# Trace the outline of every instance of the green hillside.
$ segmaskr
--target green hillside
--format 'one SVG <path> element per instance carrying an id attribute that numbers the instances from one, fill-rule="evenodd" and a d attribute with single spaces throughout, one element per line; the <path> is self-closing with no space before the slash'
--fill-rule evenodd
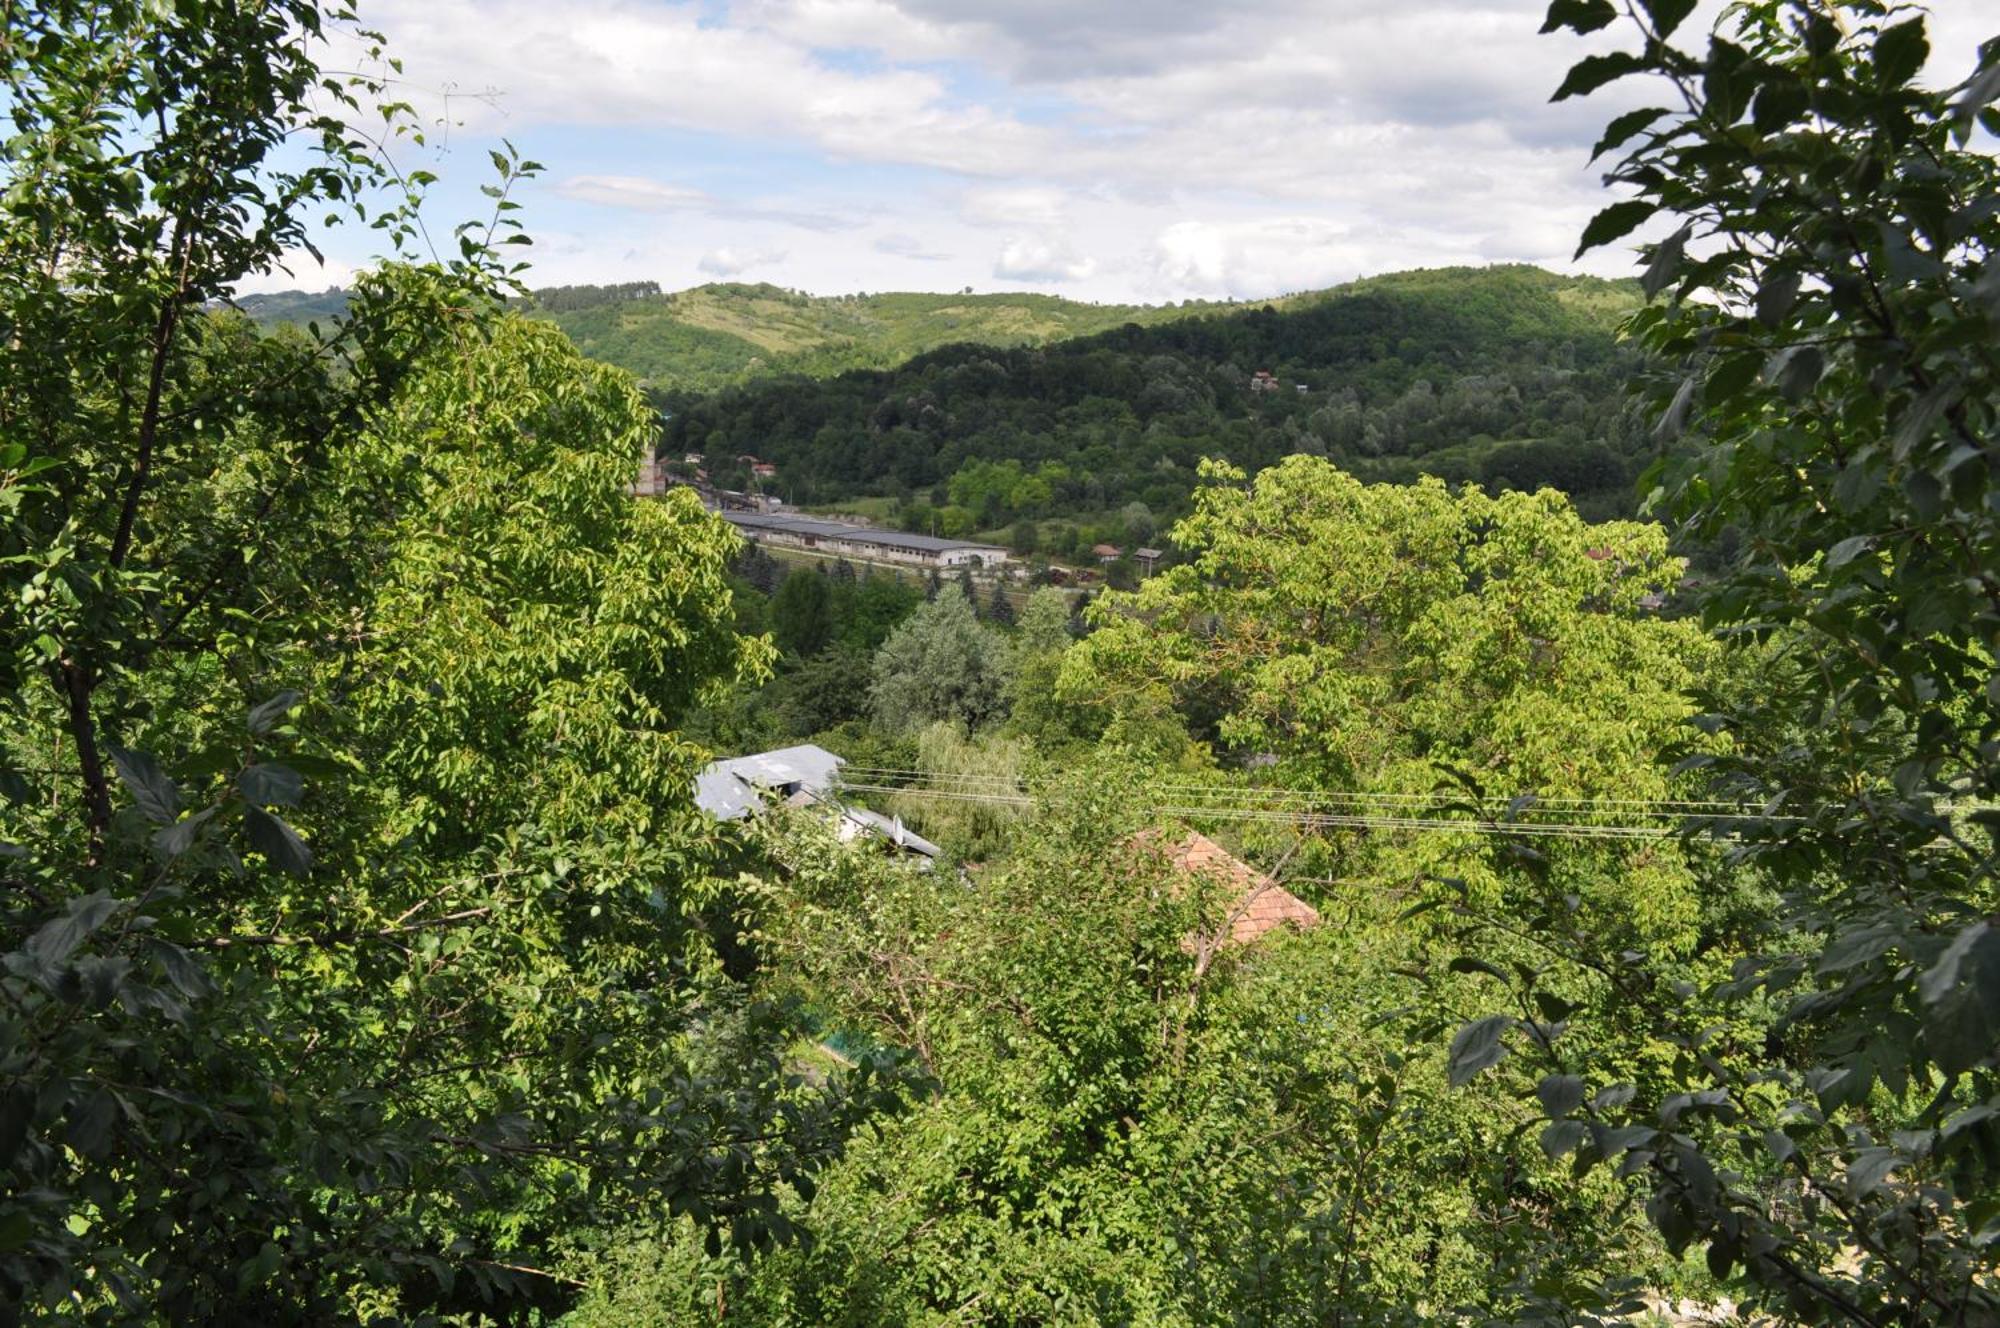
<path id="1" fill-rule="evenodd" d="M 630 369 L 655 390 L 708 390 L 773 372 L 825 376 L 856 368 L 888 368 L 942 345 L 962 342 L 1004 347 L 1040 344 L 1102 331 L 1130 322 L 1149 323 L 1186 316 L 1200 307 L 1101 305 L 1036 294 L 895 293 L 811 297 L 766 284 L 721 283 L 673 293 L 585 302 L 564 301 L 560 291 L 538 292 L 538 303 L 588 355 Z"/>
<path id="2" fill-rule="evenodd" d="M 877 515 L 948 534 L 1011 532 L 1019 523 L 1063 523 L 1056 550 L 1086 548 L 1098 538 L 1133 539 L 1184 509 L 1200 460 L 1220 456 L 1253 473 L 1296 453 L 1325 456 L 1365 479 L 1408 481 L 1423 473 L 1500 488 L 1560 487 L 1600 514 L 1629 510 L 1635 477 L 1652 455 L 1651 434 L 1631 416 L 1625 391 L 1642 362 L 1616 339 L 1617 323 L 1640 303 L 1634 286 L 1513 266 L 1400 273 L 1248 308 L 1193 310 L 1150 326 L 1132 324 L 1031 349 L 956 344 L 922 354 L 889 371 L 853 371 L 828 378 L 776 374 L 714 393 L 671 396 L 665 454 L 702 453 L 719 481 L 748 482 L 734 458 L 749 453 L 778 465 L 777 493 L 795 504 L 829 506 L 874 499 Z M 1118 513 L 1134 503 L 1147 509 L 1124 533 L 1078 515 Z M 1252 384 L 1260 370 L 1276 376 L 1275 391 Z"/>
<path id="3" fill-rule="evenodd" d="M 1231 307 L 1216 303 L 1156 306 L 1097 304 L 1032 293 L 895 293 L 811 296 L 767 284 L 717 283 L 666 294 L 650 281 L 609 286 L 554 287 L 536 291 L 526 307 L 555 321 L 587 355 L 629 369 L 655 391 L 707 391 L 773 372 L 826 376 L 856 368 L 889 368 L 936 347 L 960 342 L 1004 347 L 1034 345 L 1095 333 L 1130 323 L 1148 324 Z M 243 297 L 239 306 L 262 326 L 331 320 L 345 309 L 343 292 L 288 292 Z"/>

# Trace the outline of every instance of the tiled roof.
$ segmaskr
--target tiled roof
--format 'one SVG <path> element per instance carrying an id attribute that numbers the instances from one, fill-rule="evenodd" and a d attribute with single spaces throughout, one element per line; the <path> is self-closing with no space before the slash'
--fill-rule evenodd
<path id="1" fill-rule="evenodd" d="M 1225 923 L 1229 931 L 1227 945 L 1246 945 L 1286 924 L 1302 929 L 1313 927 L 1320 921 L 1316 910 L 1200 833 L 1193 832 L 1167 849 L 1167 860 L 1179 871 L 1206 876 L 1227 891 L 1229 900 Z M 1140 843 L 1159 843 L 1157 832 L 1147 831 L 1137 837 Z"/>

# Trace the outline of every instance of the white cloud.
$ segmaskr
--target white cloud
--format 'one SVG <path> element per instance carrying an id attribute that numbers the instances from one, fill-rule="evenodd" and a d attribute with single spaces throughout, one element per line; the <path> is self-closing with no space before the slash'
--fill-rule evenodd
<path id="1" fill-rule="evenodd" d="M 1575 234 L 1606 197 L 1585 156 L 1602 123 L 1645 91 L 1636 85 L 1553 106 L 1546 100 L 1570 61 L 1625 38 L 1537 35 L 1547 0 L 1269 0 L 1231 7 L 1201 0 L 482 0 L 373 0 L 369 14 L 418 85 L 497 89 L 498 97 L 453 100 L 462 135 L 508 134 L 562 171 L 560 154 L 533 140 L 545 126 L 564 126 L 561 142 L 607 142 L 553 192 L 597 211 L 559 221 L 594 240 L 580 253 L 547 254 L 563 280 L 648 276 L 677 281 L 714 257 L 786 252 L 788 277 L 814 289 L 951 288 L 983 278 L 997 238 L 1005 241 L 989 275 L 1096 298 L 1275 293 L 1377 270 L 1455 262 L 1568 262 Z M 1936 0 L 1933 70 L 1941 80 L 1962 77 L 1990 23 L 1990 0 Z M 1586 259 L 1593 271 L 1628 271 L 1629 248 Z M 1704 0 L 1687 32 L 1711 20 L 1722 0 Z M 640 225 L 650 214 L 674 216 L 672 228 Z"/>
<path id="2" fill-rule="evenodd" d="M 993 276 L 1002 280 L 1043 284 L 1087 279 L 1096 271 L 1094 260 L 1077 255 L 1068 245 L 1056 240 L 1018 236 L 1005 246 L 992 269 Z"/>
<path id="3" fill-rule="evenodd" d="M 834 231 L 848 229 L 859 224 L 847 218 L 824 212 L 758 206 L 754 204 L 719 199 L 699 190 L 677 187 L 643 177 L 602 175 L 586 175 L 567 178 L 555 187 L 558 196 L 600 206 L 649 212 L 697 212 L 733 220 L 768 221 L 811 230 Z"/>
<path id="4" fill-rule="evenodd" d="M 961 218 L 975 225 L 999 227 L 1029 227 L 1044 228 L 1060 226 L 1069 217 L 1070 195 L 1066 190 L 1048 186 L 1008 186 L 967 189 L 962 195 L 959 210 Z"/>
<path id="5" fill-rule="evenodd" d="M 948 253 L 928 248 L 918 237 L 905 233 L 893 233 L 877 237 L 872 246 L 875 251 L 885 255 L 927 262 L 947 261 L 953 256 Z"/>
<path id="6" fill-rule="evenodd" d="M 758 267 L 767 267 L 783 262 L 788 255 L 783 251 L 743 251 L 727 248 L 718 248 L 706 252 L 696 261 L 698 270 L 707 274 L 726 278 L 736 276 Z"/>
<path id="7" fill-rule="evenodd" d="M 248 276 L 235 285 L 234 294 L 242 295 L 300 290 L 318 291 L 351 285 L 356 273 L 355 266 L 329 255 L 317 259 L 310 251 L 295 248 L 284 251 L 273 269 Z"/>
<path id="8" fill-rule="evenodd" d="M 557 186 L 557 192 L 565 197 L 603 206 L 654 212 L 664 212 L 693 209 L 707 210 L 713 202 L 703 191 L 675 187 L 642 177 L 603 175 L 584 175 L 567 178 Z"/>

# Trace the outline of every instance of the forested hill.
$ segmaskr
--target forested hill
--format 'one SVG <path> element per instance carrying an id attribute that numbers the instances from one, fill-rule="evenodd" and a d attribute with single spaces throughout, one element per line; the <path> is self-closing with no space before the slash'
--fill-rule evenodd
<path id="1" fill-rule="evenodd" d="M 887 369 L 946 344 L 967 343 L 1005 347 L 1031 346 L 1138 323 L 1158 323 L 1189 316 L 1203 306 L 1102 305 L 1037 294 L 899 293 L 810 296 L 766 284 L 722 283 L 662 295 L 645 287 L 565 287 L 536 292 L 536 308 L 559 324 L 587 355 L 629 369 L 655 391 L 709 390 L 775 373 L 820 377 L 860 368 Z"/>
<path id="2" fill-rule="evenodd" d="M 1555 485 L 1603 512 L 1629 505 L 1632 481 L 1649 456 L 1648 433 L 1629 413 L 1622 392 L 1640 364 L 1615 338 L 1616 325 L 1640 300 L 1634 286 L 1511 266 L 1399 273 L 1280 303 L 1136 324 L 1035 349 L 955 345 L 922 354 L 894 370 L 852 372 L 822 381 L 799 375 L 766 378 L 706 396 L 672 396 L 663 454 L 703 453 L 720 479 L 743 453 L 778 464 L 777 493 L 796 504 L 827 504 L 876 495 L 904 500 L 903 519 L 956 532 L 1144 504 L 1163 518 L 1183 508 L 1200 458 L 1220 455 L 1253 472 L 1292 453 L 1327 455 L 1366 479 L 1409 479 L 1422 472 L 1504 488 Z M 1274 391 L 1252 387 L 1260 370 L 1276 376 Z"/>
<path id="3" fill-rule="evenodd" d="M 895 293 L 812 296 L 767 284 L 717 283 L 664 294 L 654 281 L 614 285 L 583 285 L 537 289 L 522 305 L 558 324 L 588 356 L 631 370 L 653 391 L 712 390 L 776 372 L 823 377 L 856 368 L 892 368 L 925 351 L 959 342 L 998 346 L 1036 345 L 1137 323 L 1159 323 L 1231 305 L 1103 305 L 1032 293 Z M 345 311 L 345 294 L 337 290 L 323 293 L 291 292 L 245 296 L 237 304 L 262 326 L 330 320 Z"/>

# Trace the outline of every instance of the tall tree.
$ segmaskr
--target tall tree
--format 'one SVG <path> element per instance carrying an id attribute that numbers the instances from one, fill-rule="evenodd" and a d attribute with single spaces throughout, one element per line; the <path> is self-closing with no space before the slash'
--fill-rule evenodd
<path id="1" fill-rule="evenodd" d="M 634 505 L 623 491 L 657 424 L 624 375 L 585 363 L 554 331 L 504 315 L 507 183 L 532 166 L 499 154 L 501 207 L 448 264 L 393 268 L 362 280 L 338 333 L 258 339 L 243 319 L 202 309 L 302 240 L 304 219 L 361 198 L 391 237 L 422 244 L 415 204 L 368 141 L 384 126 L 371 84 L 344 82 L 315 63 L 345 10 L 283 0 L 267 5 L 62 3 L 9 10 L 0 43 L 11 129 L 0 151 L 0 668 L 0 1319 L 176 1322 L 317 1321 L 552 1306 L 559 1285 L 532 1267 L 549 1234 L 635 1202 L 671 1202 L 752 1242 L 772 1238 L 773 1188 L 831 1153 L 849 1115 L 845 1090 L 799 1095 L 779 1056 L 786 1036 L 724 976 L 702 928 L 727 872 L 687 790 L 702 757 L 673 727 L 694 702 L 765 667 L 765 650 L 730 630 L 727 530 L 684 498 Z"/>
<path id="2" fill-rule="evenodd" d="M 2000 38 L 1956 64 L 1968 79 L 1940 90 L 1922 81 L 1930 51 L 1923 11 L 1889 3 L 1749 3 L 1691 49 L 1675 38 L 1692 5 L 1653 0 L 1625 11 L 1632 46 L 1582 60 L 1558 89 L 1558 100 L 1637 74 L 1663 89 L 1674 108 L 1634 111 L 1613 120 L 1599 151 L 1624 150 L 1610 177 L 1631 192 L 1586 228 L 1585 250 L 1657 220 L 1666 235 L 1645 249 L 1645 287 L 1657 298 L 1631 329 L 1679 371 L 1658 397 L 1661 432 L 1693 431 L 1700 450 L 1656 474 L 1662 500 L 1695 538 L 1738 532 L 1739 561 L 1702 596 L 1705 618 L 1737 643 L 1750 683 L 1712 694 L 1701 726 L 1727 741 L 1697 757 L 1738 815 L 1716 827 L 1773 903 L 1744 917 L 1732 969 L 1698 985 L 1584 930 L 1552 923 L 1548 954 L 1587 967 L 1631 1026 L 1649 1028 L 1676 1051 L 1658 1080 L 1621 1080 L 1524 1022 L 1493 1015 L 1460 1037 L 1490 1061 L 1501 1029 L 1544 1063 L 1551 1148 L 1642 1177 L 1650 1218 L 1675 1251 L 1697 1243 L 1742 1301 L 1792 1321 L 1885 1326 L 2000 1323 L 1994 1280 L 1995 1163 L 2000 1157 L 2000 957 L 1993 802 L 2000 797 L 2000 525 L 1994 435 L 2000 424 L 1999 164 L 1972 136 L 2000 130 Z M 1593 33 L 1620 18 L 1607 0 L 1557 0 L 1547 25 Z"/>
<path id="3" fill-rule="evenodd" d="M 794 568 L 780 585 L 771 605 L 771 625 L 777 645 L 789 656 L 800 660 L 816 655 L 832 641 L 836 628 L 833 612 L 833 597 L 827 574 L 814 568 Z"/>
<path id="4" fill-rule="evenodd" d="M 875 657 L 870 699 L 877 724 L 892 733 L 908 734 L 945 719 L 971 731 L 1004 717 L 1011 660 L 1006 641 L 978 621 L 970 601 L 956 585 L 949 585 L 904 623 L 886 641 Z"/>

